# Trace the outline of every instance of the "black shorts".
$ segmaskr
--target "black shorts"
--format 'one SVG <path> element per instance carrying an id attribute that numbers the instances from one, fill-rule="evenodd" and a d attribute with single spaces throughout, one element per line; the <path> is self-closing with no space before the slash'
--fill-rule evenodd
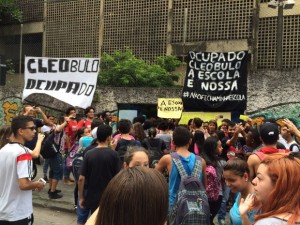
<path id="1" fill-rule="evenodd" d="M 0 220 L 0 225 L 32 225 L 34 220 L 33 215 L 32 213 L 31 216 L 27 218 L 16 221 L 4 221 Z"/>

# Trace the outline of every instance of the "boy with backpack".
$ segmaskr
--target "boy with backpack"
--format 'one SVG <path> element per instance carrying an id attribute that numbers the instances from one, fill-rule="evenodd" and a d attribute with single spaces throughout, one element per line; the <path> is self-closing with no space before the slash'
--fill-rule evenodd
<path id="1" fill-rule="evenodd" d="M 209 224 L 209 208 L 207 196 L 205 191 L 206 183 L 206 163 L 201 157 L 197 156 L 193 153 L 189 152 L 188 148 L 192 141 L 192 134 L 184 127 L 177 127 L 173 134 L 173 141 L 176 146 L 176 152 L 162 157 L 155 168 L 161 172 L 168 171 L 169 175 L 169 224 L 187 224 L 182 221 L 188 221 L 192 224 Z M 188 182 L 188 185 L 184 184 Z M 184 195 L 188 193 L 188 196 Z M 186 200 L 183 200 L 185 196 Z"/>

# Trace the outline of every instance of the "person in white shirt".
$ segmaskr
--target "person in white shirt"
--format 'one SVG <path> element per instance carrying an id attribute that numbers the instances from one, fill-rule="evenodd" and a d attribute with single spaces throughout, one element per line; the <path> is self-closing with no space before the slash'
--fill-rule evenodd
<path id="1" fill-rule="evenodd" d="M 32 151 L 24 145 L 26 141 L 30 141 L 35 137 L 36 129 L 32 117 L 23 115 L 13 118 L 11 126 L 13 134 L 12 141 L 4 146 L 0 151 L 0 175 L 1 179 L 0 186 L 0 225 L 18 224 L 19 225 L 29 225 L 33 224 L 32 190 L 39 191 L 43 189 L 45 185 L 43 182 L 37 181 L 31 181 L 32 161 L 32 157 L 36 157 L 40 154 L 41 143 L 44 138 L 43 134 L 38 135 L 35 149 Z"/>

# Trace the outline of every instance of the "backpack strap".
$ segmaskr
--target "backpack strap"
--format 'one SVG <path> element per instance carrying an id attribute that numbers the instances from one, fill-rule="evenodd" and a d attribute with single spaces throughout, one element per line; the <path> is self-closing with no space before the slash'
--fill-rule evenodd
<path id="1" fill-rule="evenodd" d="M 196 155 L 195 163 L 191 176 L 195 177 L 199 177 L 200 174 L 202 170 L 202 161 L 200 157 L 198 158 Z"/>
<path id="2" fill-rule="evenodd" d="M 177 159 L 173 158 L 173 161 L 175 165 L 176 166 L 178 171 L 180 175 L 180 177 L 187 177 L 188 175 L 184 168 L 182 163 L 180 159 Z"/>

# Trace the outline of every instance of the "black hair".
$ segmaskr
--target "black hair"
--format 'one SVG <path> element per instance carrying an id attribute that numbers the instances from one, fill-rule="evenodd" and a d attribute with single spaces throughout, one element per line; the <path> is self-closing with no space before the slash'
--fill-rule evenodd
<path id="1" fill-rule="evenodd" d="M 133 123 L 139 122 L 139 123 L 143 124 L 145 121 L 145 117 L 141 115 L 139 116 L 138 116 L 133 119 Z"/>
<path id="2" fill-rule="evenodd" d="M 130 120 L 126 119 L 121 119 L 118 124 L 118 130 L 119 130 L 121 134 L 126 134 L 130 133 L 131 128 L 132 126 L 132 122 L 131 124 Z"/>
<path id="3" fill-rule="evenodd" d="M 149 119 L 146 119 L 143 125 L 143 129 L 146 130 L 147 130 L 152 127 L 153 127 L 153 121 Z"/>
<path id="4" fill-rule="evenodd" d="M 235 122 L 231 121 L 228 123 L 228 127 L 233 127 L 237 124 Z"/>
<path id="5" fill-rule="evenodd" d="M 158 129 L 164 131 L 166 131 L 167 130 L 169 126 L 168 121 L 164 120 L 160 122 L 158 126 Z"/>
<path id="6" fill-rule="evenodd" d="M 155 138 L 155 137 L 157 133 L 156 128 L 154 127 L 150 127 L 152 128 L 148 129 L 148 134 L 149 138 Z"/>
<path id="7" fill-rule="evenodd" d="M 76 108 L 72 106 L 71 106 L 69 107 L 68 107 L 66 111 L 66 115 L 69 116 L 71 111 L 74 110 L 75 110 L 76 113 Z"/>
<path id="8" fill-rule="evenodd" d="M 102 119 L 105 120 L 106 116 L 107 113 L 111 113 L 108 111 L 103 111 L 101 114 Z"/>
<path id="9" fill-rule="evenodd" d="M 216 153 L 218 141 L 219 141 L 217 137 L 211 136 L 212 137 L 208 137 L 204 142 L 201 154 L 207 165 L 211 165 L 216 166 L 216 163 L 218 159 L 218 157 Z"/>
<path id="10" fill-rule="evenodd" d="M 191 140 L 192 136 L 191 132 L 185 127 L 184 126 L 180 126 L 176 128 L 175 129 L 173 133 L 173 141 L 176 146 L 177 147 L 181 147 L 185 146 L 190 143 L 188 142 Z"/>
<path id="11" fill-rule="evenodd" d="M 97 140 L 100 142 L 104 142 L 110 135 L 111 137 L 112 132 L 112 128 L 110 126 L 102 124 L 103 125 L 98 126 L 97 131 Z"/>
<path id="12" fill-rule="evenodd" d="M 225 135 L 224 131 L 220 130 L 217 130 L 216 133 L 217 135 L 219 140 L 222 140 L 225 136 Z"/>
<path id="13" fill-rule="evenodd" d="M 84 110 L 84 114 L 87 115 L 91 109 L 93 109 L 95 113 L 95 108 L 91 106 L 90 106 L 88 107 Z"/>
<path id="14" fill-rule="evenodd" d="M 256 128 L 251 128 L 247 131 L 252 133 L 251 134 L 251 135 L 255 143 L 255 146 L 258 146 L 262 144 L 262 142 L 260 138 L 259 130 Z"/>
<path id="15" fill-rule="evenodd" d="M 98 118 L 94 118 L 91 124 L 91 129 L 92 131 L 95 127 L 99 127 L 98 126 L 104 123 L 99 119 Z"/>
<path id="16" fill-rule="evenodd" d="M 224 122 L 228 124 L 232 121 L 231 120 L 224 118 L 226 119 L 224 119 L 220 122 Z"/>
<path id="17" fill-rule="evenodd" d="M 200 128 L 202 126 L 203 120 L 201 120 L 201 119 L 197 117 L 193 119 L 194 124 L 196 128 Z"/>
<path id="18" fill-rule="evenodd" d="M 192 124 L 193 119 L 192 118 L 188 120 L 188 125 L 187 123 L 188 126 Z"/>
<path id="19" fill-rule="evenodd" d="M 33 118 L 29 116 L 19 115 L 21 116 L 17 116 L 12 119 L 11 127 L 12 131 L 12 134 L 13 132 L 14 136 L 17 136 L 18 132 L 18 129 L 23 128 L 23 129 L 26 128 L 26 127 L 29 122 L 33 122 Z"/>

